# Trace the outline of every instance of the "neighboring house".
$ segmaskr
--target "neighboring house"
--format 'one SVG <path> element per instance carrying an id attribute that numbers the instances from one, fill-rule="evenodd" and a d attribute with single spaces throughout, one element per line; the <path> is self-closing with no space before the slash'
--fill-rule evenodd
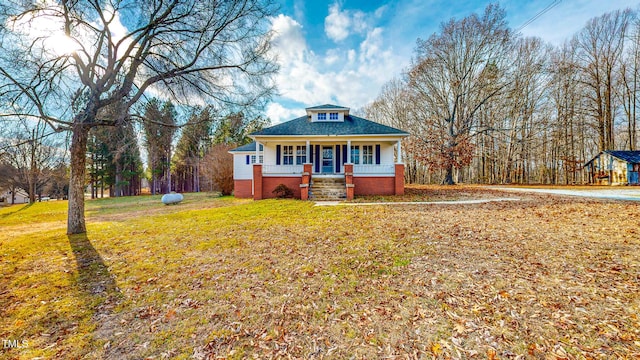
<path id="1" fill-rule="evenodd" d="M 12 194 L 11 190 L 2 191 L 0 194 L 0 204 L 9 204 L 7 205 L 29 203 L 29 197 L 27 192 L 20 188 L 15 189 L 15 194 Z"/>
<path id="2" fill-rule="evenodd" d="M 234 193 L 236 197 L 259 199 L 275 197 L 274 190 L 280 183 L 291 189 L 295 198 L 321 200 L 352 199 L 354 195 L 391 195 L 404 193 L 404 165 L 402 161 L 401 139 L 409 135 L 407 132 L 349 114 L 349 108 L 333 105 L 322 105 L 305 109 L 307 115 L 249 134 L 255 142 L 229 151 L 234 155 Z"/>
<path id="3" fill-rule="evenodd" d="M 592 159 L 586 163 L 584 168 L 588 176 L 588 182 L 591 184 L 604 185 L 640 185 L 639 179 L 640 163 L 640 151 L 602 151 Z"/>

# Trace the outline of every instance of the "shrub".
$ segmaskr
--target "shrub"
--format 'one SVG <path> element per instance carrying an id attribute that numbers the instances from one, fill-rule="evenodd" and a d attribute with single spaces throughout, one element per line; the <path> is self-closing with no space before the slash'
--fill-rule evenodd
<path id="1" fill-rule="evenodd" d="M 293 190 L 288 187 L 284 184 L 280 184 L 271 192 L 276 195 L 277 198 L 292 198 L 293 196 Z"/>

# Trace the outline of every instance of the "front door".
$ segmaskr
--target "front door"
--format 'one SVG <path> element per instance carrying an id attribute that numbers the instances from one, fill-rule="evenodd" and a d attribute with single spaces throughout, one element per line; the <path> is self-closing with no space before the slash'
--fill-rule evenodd
<path id="1" fill-rule="evenodd" d="M 333 159 L 333 147 L 331 146 L 322 146 L 322 173 L 332 173 L 334 172 Z"/>

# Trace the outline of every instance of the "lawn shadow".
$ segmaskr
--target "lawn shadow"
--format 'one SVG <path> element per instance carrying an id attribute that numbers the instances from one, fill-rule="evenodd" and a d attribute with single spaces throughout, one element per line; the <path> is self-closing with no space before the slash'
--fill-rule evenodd
<path id="1" fill-rule="evenodd" d="M 14 214 L 27 209 L 33 205 L 33 203 L 28 203 L 30 204 L 27 204 L 14 211 L 9 212 L 5 214 L 0 215 L 0 218 L 4 219 Z"/>
<path id="2" fill-rule="evenodd" d="M 120 292 L 113 277 L 110 273 L 102 258 L 93 246 L 88 238 L 86 232 L 82 234 L 68 235 L 69 242 L 76 259 L 78 274 L 78 284 L 83 292 L 90 298 L 95 298 L 98 302 L 98 307 L 102 308 L 109 305 L 115 301 L 120 297 Z"/>

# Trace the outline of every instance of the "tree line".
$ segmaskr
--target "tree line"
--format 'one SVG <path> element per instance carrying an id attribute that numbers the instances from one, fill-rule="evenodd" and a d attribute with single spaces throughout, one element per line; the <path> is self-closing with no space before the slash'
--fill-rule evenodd
<path id="1" fill-rule="evenodd" d="M 259 130 L 269 124 L 269 120 L 259 116 L 250 118 L 241 111 L 222 116 L 215 114 L 211 107 L 192 108 L 186 116 L 187 120 L 181 120 L 174 104 L 170 101 L 164 101 L 154 98 L 144 104 L 141 117 L 120 127 L 97 127 L 90 130 L 87 148 L 87 175 L 85 180 L 92 198 L 140 195 L 146 184 L 151 194 L 164 194 L 172 191 L 183 192 L 218 191 L 228 196 L 233 190 L 233 177 L 232 156 L 227 152 L 233 148 L 250 142 L 249 133 Z M 26 121 L 8 134 L 12 143 L 6 147 L 0 160 L 0 187 L 15 194 L 18 189 L 24 189 L 33 203 L 44 195 L 64 200 L 67 196 L 69 176 L 68 154 L 64 139 L 46 134 L 46 126 L 40 122 L 34 125 Z"/>
<path id="2" fill-rule="evenodd" d="M 516 183 L 573 184 L 587 181 L 581 167 L 601 150 L 638 150 L 637 108 L 639 104 L 640 46 L 640 23 L 637 10 L 628 9 L 611 12 L 589 20 L 583 28 L 561 46 L 552 46 L 535 37 L 523 37 L 508 27 L 503 9 L 493 3 L 481 14 L 473 14 L 460 20 L 452 19 L 441 24 L 438 32 L 425 39 L 417 39 L 413 61 L 401 78 L 395 79 L 385 85 L 377 98 L 363 109 L 365 115 L 377 121 L 401 128 L 412 133 L 403 146 L 407 180 L 416 183 Z"/>

